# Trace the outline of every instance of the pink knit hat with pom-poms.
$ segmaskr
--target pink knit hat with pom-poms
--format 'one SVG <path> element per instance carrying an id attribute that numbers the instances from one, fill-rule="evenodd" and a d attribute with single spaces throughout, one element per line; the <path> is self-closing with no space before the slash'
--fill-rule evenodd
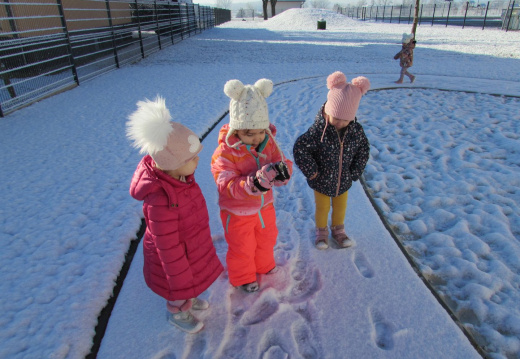
<path id="1" fill-rule="evenodd" d="M 165 104 L 165 99 L 158 95 L 154 101 L 147 100 L 137 102 L 138 109 L 128 117 L 127 128 L 126 132 L 129 139 L 133 140 L 134 147 L 140 149 L 140 153 L 150 155 L 159 168 L 163 170 L 175 170 L 183 166 L 200 153 L 202 146 L 199 139 L 195 133 L 185 126 L 179 123 L 171 121 L 172 117 Z"/>
<path id="2" fill-rule="evenodd" d="M 337 71 L 328 76 L 327 81 L 327 87 L 329 90 L 327 97 L 327 101 L 324 109 L 327 114 L 336 118 L 349 122 L 354 120 L 358 109 L 361 98 L 370 88 L 370 82 L 366 77 L 360 76 L 353 79 L 351 83 L 347 83 L 346 77 L 341 71 Z"/>

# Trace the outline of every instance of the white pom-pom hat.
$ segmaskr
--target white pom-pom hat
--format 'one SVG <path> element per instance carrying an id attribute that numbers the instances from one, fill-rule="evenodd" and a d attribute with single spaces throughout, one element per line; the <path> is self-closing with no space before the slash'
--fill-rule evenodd
<path id="1" fill-rule="evenodd" d="M 231 99 L 229 107 L 230 119 L 229 125 L 230 129 L 226 137 L 226 142 L 229 146 L 228 138 L 237 130 L 250 129 L 264 129 L 268 130 L 270 122 L 269 121 L 268 108 L 265 99 L 271 95 L 273 88 L 273 84 L 271 80 L 265 79 L 260 79 L 253 85 L 245 85 L 240 81 L 235 79 L 227 81 L 224 87 L 224 93 Z M 238 143 L 233 146 L 236 147 Z"/>
<path id="2" fill-rule="evenodd" d="M 408 44 L 412 39 L 413 41 L 414 36 L 413 34 L 403 33 L 402 38 L 402 43 L 404 44 Z"/>
<path id="3" fill-rule="evenodd" d="M 137 102 L 138 109 L 128 117 L 127 128 L 126 133 L 129 139 L 134 141 L 133 146 L 140 149 L 140 153 L 145 154 L 149 154 L 160 169 L 165 170 L 175 170 L 181 167 L 187 163 L 200 153 L 203 147 L 195 133 L 182 124 L 170 121 L 172 118 L 169 111 L 166 107 L 164 98 L 157 96 L 154 101 L 147 100 Z"/>

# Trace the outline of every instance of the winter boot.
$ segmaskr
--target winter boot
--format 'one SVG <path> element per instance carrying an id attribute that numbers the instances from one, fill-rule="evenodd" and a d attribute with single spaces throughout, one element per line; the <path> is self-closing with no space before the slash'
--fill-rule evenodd
<path id="1" fill-rule="evenodd" d="M 196 298 L 192 298 L 192 307 L 190 307 L 194 310 L 205 310 L 209 308 L 209 302 L 205 300 L 201 299 L 194 297 Z"/>
<path id="2" fill-rule="evenodd" d="M 259 290 L 259 286 L 257 281 L 250 283 L 242 285 L 241 288 L 245 291 L 249 293 L 255 292 Z"/>
<path id="3" fill-rule="evenodd" d="M 316 230 L 315 245 L 317 249 L 323 250 L 328 248 L 328 242 L 329 232 L 327 227 L 321 228 L 317 227 Z"/>
<path id="4" fill-rule="evenodd" d="M 204 326 L 202 322 L 193 316 L 190 311 L 182 311 L 175 313 L 171 313 L 169 319 L 169 323 L 186 332 L 192 334 L 196 333 L 203 329 Z"/>
<path id="5" fill-rule="evenodd" d="M 277 273 L 279 271 L 279 267 L 277 266 L 276 265 L 273 269 L 266 273 L 268 275 Z"/>
<path id="6" fill-rule="evenodd" d="M 334 239 L 340 248 L 346 248 L 352 246 L 355 242 L 349 238 L 346 234 L 345 232 L 344 225 L 343 224 L 335 226 L 331 226 L 331 230 L 333 239 Z"/>

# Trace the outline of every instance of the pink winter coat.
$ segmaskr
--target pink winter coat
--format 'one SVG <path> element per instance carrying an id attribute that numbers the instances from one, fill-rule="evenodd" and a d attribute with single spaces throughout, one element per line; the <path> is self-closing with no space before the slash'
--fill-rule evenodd
<path id="1" fill-rule="evenodd" d="M 143 241 L 144 262 L 143 271 L 146 284 L 156 293 L 167 300 L 179 300 L 197 297 L 213 283 L 223 270 L 211 238 L 208 213 L 206 203 L 200 188 L 191 175 L 186 178 L 186 183 L 173 178 L 162 171 L 155 168 L 153 159 L 149 156 L 144 156 L 138 166 L 131 181 L 130 192 L 131 196 L 140 201 L 144 201 L 143 210 L 147 226 Z"/>
<path id="2" fill-rule="evenodd" d="M 278 162 L 282 160 L 282 156 L 278 148 L 271 137 L 266 133 L 267 141 L 260 146 L 259 153 L 253 147 L 242 144 L 235 148 L 232 148 L 227 145 L 225 139 L 229 129 L 229 125 L 227 124 L 221 128 L 218 138 L 218 146 L 212 157 L 211 168 L 217 187 L 219 194 L 219 205 L 222 210 L 226 210 L 236 215 L 251 215 L 257 213 L 262 208 L 273 202 L 273 190 L 268 191 L 262 195 L 253 195 L 248 193 L 245 189 L 246 177 L 256 174 L 256 171 L 266 164 Z M 229 141 L 230 145 L 233 145 L 240 140 L 235 136 L 230 136 Z M 292 161 L 285 159 L 287 165 L 292 176 Z M 269 128 L 274 137 L 276 134 L 276 130 L 275 126 L 271 124 Z"/>

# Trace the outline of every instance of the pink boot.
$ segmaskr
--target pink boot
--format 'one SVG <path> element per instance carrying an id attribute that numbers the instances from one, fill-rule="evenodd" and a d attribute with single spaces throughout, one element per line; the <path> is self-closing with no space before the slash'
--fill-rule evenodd
<path id="1" fill-rule="evenodd" d="M 345 231 L 344 226 L 343 224 L 335 226 L 331 226 L 331 230 L 333 239 L 335 240 L 340 248 L 346 248 L 351 246 L 355 243 L 346 235 Z"/>
<path id="2" fill-rule="evenodd" d="M 316 229 L 315 245 L 317 249 L 323 250 L 328 248 L 328 242 L 329 232 L 327 227 L 319 228 L 318 226 Z"/>

